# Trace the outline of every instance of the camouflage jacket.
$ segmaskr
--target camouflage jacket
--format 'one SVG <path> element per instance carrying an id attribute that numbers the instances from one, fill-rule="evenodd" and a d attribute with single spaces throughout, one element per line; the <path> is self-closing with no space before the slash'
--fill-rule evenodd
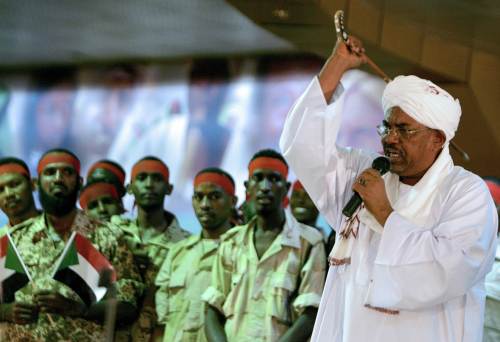
<path id="1" fill-rule="evenodd" d="M 152 227 L 148 228 L 143 228 L 139 226 L 137 220 L 131 220 L 118 216 L 112 216 L 111 223 L 120 228 L 123 233 L 122 238 L 133 253 L 136 265 L 139 269 L 146 289 L 146 297 L 139 310 L 139 316 L 137 320 L 130 328 L 132 341 L 147 341 L 150 339 L 157 320 L 154 305 L 154 282 L 158 272 L 170 249 L 175 243 L 189 237 L 190 233 L 181 228 L 175 216 L 165 210 L 165 216 L 170 223 L 164 230 L 158 230 Z M 122 330 L 118 334 L 122 340 L 127 332 Z"/>
<path id="2" fill-rule="evenodd" d="M 138 224 L 137 220 L 132 220 L 117 216 L 113 216 L 111 220 L 112 224 L 121 228 L 123 233 L 122 238 L 126 243 L 136 258 L 136 264 L 140 271 L 145 285 L 153 285 L 158 272 L 167 255 L 167 253 L 173 243 L 180 241 L 190 236 L 190 233 L 181 228 L 175 216 L 168 212 L 164 213 L 170 223 L 164 230 L 158 230 L 152 227 L 146 228 L 141 228 Z M 147 257 L 148 261 L 145 264 L 142 257 Z"/>
<path id="3" fill-rule="evenodd" d="M 57 262 L 62 253 L 66 243 L 49 223 L 45 215 L 40 216 L 24 222 L 10 229 L 12 238 L 32 278 L 30 283 L 16 293 L 16 301 L 21 302 L 33 303 L 33 294 L 38 291 L 43 290 L 55 291 L 72 300 L 81 301 L 77 294 L 70 288 L 51 278 Z M 71 227 L 71 231 L 77 231 L 87 237 L 94 245 L 113 265 L 117 272 L 117 299 L 137 306 L 137 301 L 142 295 L 144 288 L 137 270 L 133 263 L 133 257 L 124 244 L 119 244 L 111 228 L 107 225 L 88 217 L 79 210 Z M 40 313 L 37 323 L 25 325 L 10 323 L 0 323 L 0 341 L 97 341 L 103 339 L 103 330 L 101 325 L 95 322 L 79 318 L 71 318 L 53 314 Z"/>

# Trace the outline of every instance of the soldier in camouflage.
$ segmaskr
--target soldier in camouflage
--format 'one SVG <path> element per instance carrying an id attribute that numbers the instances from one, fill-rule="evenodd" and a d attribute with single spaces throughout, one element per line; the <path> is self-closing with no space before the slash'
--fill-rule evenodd
<path id="1" fill-rule="evenodd" d="M 132 322 L 137 314 L 137 300 L 142 294 L 144 289 L 137 270 L 134 266 L 132 256 L 125 246 L 117 243 L 117 240 L 109 226 L 90 218 L 80 211 L 75 206 L 81 179 L 79 175 L 79 161 L 70 151 L 58 149 L 49 151 L 42 156 L 38 166 L 39 178 L 38 182 L 40 199 L 44 210 L 43 214 L 30 221 L 26 221 L 11 228 L 11 235 L 20 255 L 32 277 L 32 281 L 16 293 L 15 303 L 1 304 L 7 308 L 1 314 L 0 335 L 7 341 L 95 341 L 104 339 L 102 324 L 105 316 L 107 297 L 88 308 L 72 289 L 52 279 L 53 269 L 65 246 L 67 240 L 73 231 L 77 231 L 90 240 L 93 244 L 113 265 L 117 272 L 116 295 L 118 301 L 117 321 L 123 323 Z M 20 302 L 30 309 L 25 311 L 20 320 L 11 314 Z"/>
<path id="2" fill-rule="evenodd" d="M 123 232 L 123 237 L 134 256 L 135 263 L 138 267 L 147 290 L 140 311 L 139 318 L 132 328 L 133 341 L 140 341 L 149 340 L 153 332 L 157 320 L 154 303 L 155 288 L 154 281 L 161 265 L 165 259 L 172 244 L 188 237 L 189 233 L 181 228 L 175 216 L 164 209 L 164 198 L 172 193 L 173 187 L 169 182 L 169 169 L 161 160 L 150 156 L 142 159 L 133 166 L 131 176 L 131 182 L 128 186 L 128 192 L 134 196 L 138 214 L 136 219 L 130 220 L 113 215 L 111 222 L 119 226 Z"/>

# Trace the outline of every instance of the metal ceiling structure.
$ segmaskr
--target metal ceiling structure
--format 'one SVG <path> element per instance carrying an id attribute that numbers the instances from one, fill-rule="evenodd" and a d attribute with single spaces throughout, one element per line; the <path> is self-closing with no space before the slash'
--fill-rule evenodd
<path id="1" fill-rule="evenodd" d="M 223 0 L 150 0 L 143 1 L 129 0 L 112 1 L 92 0 L 83 1 L 71 0 L 66 1 L 48 0 L 2 0 L 0 4 L 0 67 L 30 66 L 60 64 L 98 63 L 112 61 L 167 59 L 206 55 L 217 55 L 221 56 L 265 52 L 285 52 L 294 50 L 293 45 L 260 27 Z"/>

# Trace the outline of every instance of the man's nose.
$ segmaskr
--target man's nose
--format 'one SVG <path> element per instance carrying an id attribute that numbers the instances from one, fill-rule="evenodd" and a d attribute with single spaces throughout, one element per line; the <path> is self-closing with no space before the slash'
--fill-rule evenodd
<path id="1" fill-rule="evenodd" d="M 201 201 L 200 203 L 200 207 L 203 208 L 209 208 L 210 206 L 210 199 L 209 201 L 208 196 L 204 196 Z"/>
<path id="2" fill-rule="evenodd" d="M 384 137 L 382 138 L 382 142 L 388 144 L 392 144 L 397 143 L 401 140 L 400 139 L 399 135 L 395 129 L 390 129 Z"/>
<path id="3" fill-rule="evenodd" d="M 61 170 L 56 170 L 55 175 L 55 179 L 58 180 L 62 180 L 62 174 Z"/>
<path id="4" fill-rule="evenodd" d="M 147 177 L 145 181 L 145 186 L 148 187 L 152 187 L 154 182 L 153 181 L 152 177 Z"/>
<path id="5" fill-rule="evenodd" d="M 271 183 L 267 178 L 263 178 L 259 185 L 260 190 L 266 191 L 270 191 L 271 189 Z"/>
<path id="6" fill-rule="evenodd" d="M 98 208 L 100 212 L 102 212 L 106 211 L 106 208 L 104 204 L 100 201 L 98 203 Z"/>

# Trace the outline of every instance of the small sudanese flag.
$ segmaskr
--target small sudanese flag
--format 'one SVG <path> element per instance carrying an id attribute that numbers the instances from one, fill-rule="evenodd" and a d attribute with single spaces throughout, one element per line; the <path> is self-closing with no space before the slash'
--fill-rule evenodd
<path id="1" fill-rule="evenodd" d="M 31 281 L 31 278 L 28 271 L 21 258 L 7 230 L 1 230 L 0 235 L 0 303 L 7 303 L 15 301 L 15 292 L 23 287 Z"/>
<path id="2" fill-rule="evenodd" d="M 64 250 L 52 278 L 63 283 L 69 287 L 78 294 L 85 304 L 88 306 L 102 299 L 107 292 L 107 288 L 99 285 L 100 277 L 103 271 L 111 270 L 112 274 L 111 278 L 112 282 L 116 281 L 116 273 L 110 263 L 92 244 L 87 238 L 77 232 L 73 232 Z"/>

